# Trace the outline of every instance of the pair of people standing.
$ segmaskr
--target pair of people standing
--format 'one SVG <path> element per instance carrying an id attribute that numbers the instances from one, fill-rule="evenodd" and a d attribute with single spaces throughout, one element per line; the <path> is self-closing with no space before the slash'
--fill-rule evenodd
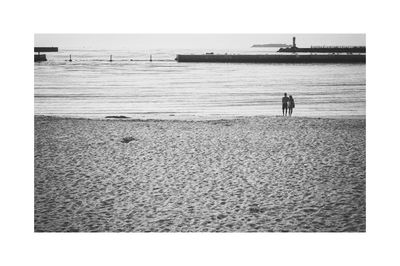
<path id="1" fill-rule="evenodd" d="M 295 107 L 295 103 L 293 98 L 292 95 L 289 95 L 289 97 L 287 97 L 287 93 L 284 93 L 284 97 L 282 99 L 282 108 L 283 116 L 287 116 L 288 114 L 288 109 L 289 111 L 289 116 L 291 116 L 293 112 L 293 108 Z"/>

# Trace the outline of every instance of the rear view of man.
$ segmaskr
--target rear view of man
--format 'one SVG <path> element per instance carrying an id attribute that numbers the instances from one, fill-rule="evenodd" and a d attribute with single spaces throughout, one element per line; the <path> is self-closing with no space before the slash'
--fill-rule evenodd
<path id="1" fill-rule="evenodd" d="M 283 116 L 287 116 L 288 108 L 289 97 L 287 97 L 287 93 L 284 93 L 284 97 L 282 99 L 282 108 Z"/>

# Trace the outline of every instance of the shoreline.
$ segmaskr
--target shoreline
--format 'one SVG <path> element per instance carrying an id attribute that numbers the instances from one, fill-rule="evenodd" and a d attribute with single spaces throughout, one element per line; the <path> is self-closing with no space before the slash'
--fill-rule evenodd
<path id="1" fill-rule="evenodd" d="M 247 116 L 220 116 L 213 118 L 207 117 L 203 117 L 189 118 L 186 116 L 179 117 L 175 116 L 171 116 L 171 118 L 136 118 L 132 117 L 118 118 L 96 117 L 86 117 L 70 116 L 52 115 L 48 115 L 34 114 L 34 118 L 46 118 L 69 119 L 83 120 L 102 121 L 119 121 L 142 122 L 147 122 L 154 121 L 152 122 L 169 121 L 194 122 L 228 120 L 232 121 L 236 120 L 259 119 L 277 118 L 296 119 L 325 119 L 332 120 L 330 119 L 341 120 L 366 120 L 366 115 L 357 115 L 335 116 L 318 117 L 304 116 L 298 116 L 286 117 L 278 115 L 273 116 L 271 115 Z"/>

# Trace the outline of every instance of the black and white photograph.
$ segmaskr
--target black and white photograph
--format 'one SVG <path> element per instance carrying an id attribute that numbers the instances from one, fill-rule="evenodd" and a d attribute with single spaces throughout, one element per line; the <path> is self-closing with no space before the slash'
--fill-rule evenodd
<path id="1" fill-rule="evenodd" d="M 53 34 L 36 34 L 34 51 L 35 153 L 35 232 L 366 232 L 366 184 L 365 175 L 366 35 L 360 34 Z"/>
<path id="2" fill-rule="evenodd" d="M 399 35 L 396 27 L 399 23 L 398 8 L 394 1 L 338 0 L 331 2 L 313 0 L 299 1 L 157 0 L 135 1 L 22 0 L 2 2 L 0 19 L 2 27 L 0 76 L 1 140 L 0 195 L 1 265 L 79 266 L 84 265 L 161 265 L 165 266 L 246 265 L 334 266 L 343 265 L 398 265 L 399 215 L 398 210 L 400 181 L 397 168 L 400 148 L 398 119 Z"/>

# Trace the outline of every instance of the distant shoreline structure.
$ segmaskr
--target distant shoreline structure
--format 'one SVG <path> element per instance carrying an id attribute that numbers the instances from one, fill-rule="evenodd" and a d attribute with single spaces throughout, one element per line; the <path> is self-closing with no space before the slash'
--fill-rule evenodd
<path id="1" fill-rule="evenodd" d="M 276 52 L 281 53 L 339 53 L 354 54 L 352 53 L 365 54 L 366 52 L 366 47 L 364 46 L 312 46 L 309 48 L 302 48 L 296 47 L 290 46 L 292 47 L 285 48 L 281 48 Z"/>
<path id="2" fill-rule="evenodd" d="M 287 48 L 291 47 L 291 45 L 285 44 L 273 43 L 269 43 L 271 44 L 255 44 L 250 47 L 253 48 Z"/>
<path id="3" fill-rule="evenodd" d="M 343 53 L 351 55 L 352 53 L 365 54 L 366 52 L 366 47 L 364 46 L 312 46 L 309 48 L 301 48 L 297 47 L 296 42 L 296 37 L 293 37 L 293 42 L 291 46 L 285 48 L 281 48 L 276 52 L 281 53 L 328 53 L 332 54 L 337 53 Z"/>
<path id="4" fill-rule="evenodd" d="M 241 54 L 217 54 L 211 53 L 192 55 L 194 54 L 178 54 L 175 60 L 178 62 L 207 62 L 230 63 L 357 63 L 366 64 L 366 46 L 311 46 L 311 48 L 300 48 L 296 46 L 296 37 L 293 37 L 293 44 L 285 48 L 281 48 L 276 52 L 284 54 L 259 54 L 255 55 Z M 277 45 L 275 44 L 267 44 L 270 45 Z"/>

